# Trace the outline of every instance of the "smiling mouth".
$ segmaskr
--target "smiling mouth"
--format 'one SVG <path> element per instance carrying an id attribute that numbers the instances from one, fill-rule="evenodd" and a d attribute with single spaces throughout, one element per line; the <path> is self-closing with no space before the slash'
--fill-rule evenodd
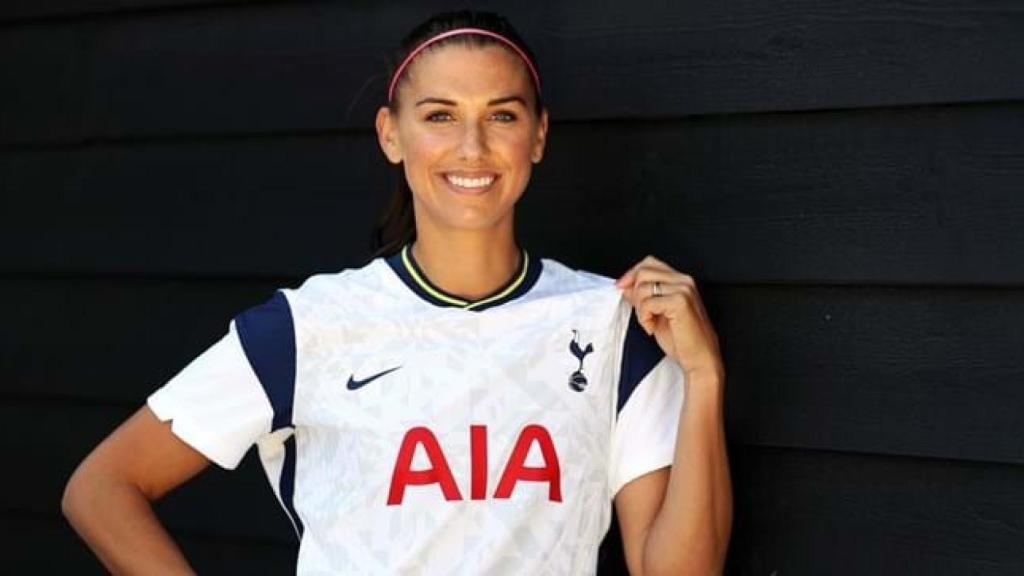
<path id="1" fill-rule="evenodd" d="M 489 174 L 473 177 L 460 176 L 448 173 L 444 175 L 445 180 L 453 186 L 459 189 L 463 189 L 469 191 L 479 191 L 490 187 L 497 178 L 496 174 Z"/>

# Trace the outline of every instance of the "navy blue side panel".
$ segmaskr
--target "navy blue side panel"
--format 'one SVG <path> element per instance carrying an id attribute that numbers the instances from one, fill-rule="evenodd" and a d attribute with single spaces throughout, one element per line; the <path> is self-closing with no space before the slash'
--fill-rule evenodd
<path id="1" fill-rule="evenodd" d="M 625 338 L 620 373 L 619 390 L 617 406 L 617 413 L 621 411 L 632 393 L 642 380 L 665 355 L 653 336 L 649 336 L 640 325 L 634 309 L 630 316 L 630 321 Z"/>
<path id="2" fill-rule="evenodd" d="M 266 302 L 242 312 L 235 319 L 236 328 L 247 358 L 273 407 L 272 431 L 291 426 L 292 420 L 296 365 L 296 349 L 293 319 L 286 297 L 279 290 Z"/>
<path id="3" fill-rule="evenodd" d="M 300 542 L 304 531 L 304 527 L 293 505 L 295 477 L 296 449 L 296 444 L 295 435 L 291 434 L 284 443 L 285 452 L 280 483 L 280 493 L 283 504 L 293 523 Z"/>

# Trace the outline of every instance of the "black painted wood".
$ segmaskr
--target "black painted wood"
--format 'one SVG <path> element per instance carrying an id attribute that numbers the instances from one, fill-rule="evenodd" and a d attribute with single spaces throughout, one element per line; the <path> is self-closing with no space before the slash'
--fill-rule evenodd
<path id="1" fill-rule="evenodd" d="M 915 575 L 1015 575 L 1024 572 L 1024 478 L 1024 467 L 943 460 L 884 457 L 850 453 L 732 447 L 729 452 L 735 484 L 735 520 L 727 573 L 732 575 L 811 574 L 857 575 L 868 574 Z"/>
<path id="2" fill-rule="evenodd" d="M 54 574 L 99 575 L 108 573 L 82 542 L 67 523 L 55 515 L 30 512 L 5 510 L 0 512 L 0 536 L 4 543 L 4 574 Z M 234 539 L 220 535 L 208 534 L 192 534 L 173 529 L 172 534 L 195 569 L 201 574 L 245 575 L 258 574 L 294 574 L 296 551 L 293 544 Z"/>
<path id="3" fill-rule="evenodd" d="M 10 453 L 10 466 L 23 472 L 6 478 L 0 497 L 0 510 L 59 516 L 60 502 L 67 479 L 84 457 L 138 407 L 111 407 L 89 404 L 5 402 L 0 404 L 2 439 L 0 445 Z M 271 542 L 286 545 L 294 544 L 295 536 L 287 517 L 280 507 L 252 449 L 238 469 L 229 472 L 212 465 L 196 478 L 166 496 L 156 507 L 159 517 L 173 530 L 189 534 L 221 535 L 256 543 Z"/>
<path id="4" fill-rule="evenodd" d="M 73 572 L 84 576 L 109 574 L 66 522 L 52 511 L 43 513 L 4 509 L 0 511 L 0 538 L 4 543 L 4 574 L 48 574 Z"/>
<path id="5" fill-rule="evenodd" d="M 254 574 L 281 575 L 294 574 L 298 551 L 296 543 L 268 543 L 229 539 L 218 535 L 193 535 L 180 533 L 175 535 L 186 557 L 199 574 L 219 574 L 245 576 Z"/>
<path id="6" fill-rule="evenodd" d="M 16 153 L 1 160 L 2 181 L 13 194 L 1 200 L 3 228 L 0 241 L 15 243 L 21 248 L 3 252 L 0 263 L 5 269 L 70 270 L 139 275 L 167 274 L 200 275 L 264 274 L 275 276 L 351 260 L 369 253 L 372 227 L 390 191 L 386 162 L 368 138 L 338 139 L 323 137 L 193 143 L 189 142 Z"/>
<path id="7" fill-rule="evenodd" d="M 1024 320 L 1024 293 L 1020 290 L 913 288 L 762 286 L 703 290 L 721 338 L 728 372 L 727 399 L 731 440 L 738 443 L 1024 464 L 1024 442 L 1018 432 L 1024 423 L 1020 406 L 1024 405 L 1024 357 L 1024 334 L 1018 328 Z"/>
<path id="8" fill-rule="evenodd" d="M 1018 192 L 1024 169 L 1021 139 L 1014 135 L 1024 129 L 1024 106 L 988 105 L 716 117 L 679 122 L 623 122 L 574 124 L 552 134 L 549 151 L 523 201 L 523 234 L 591 269 L 610 262 L 623 271 L 641 252 L 671 254 L 675 263 L 715 282 L 764 283 L 1020 285 L 1024 277 L 1024 202 Z"/>
<path id="9" fill-rule="evenodd" d="M 0 26 L 11 25 L 35 24 L 53 22 L 80 22 L 84 20 L 102 18 L 135 17 L 141 14 L 163 13 L 167 11 L 217 9 L 227 6 L 237 6 L 249 3 L 258 3 L 267 4 L 275 0 L 49 0 L 45 3 L 28 0 L 7 0 L 0 8 Z M 276 0 L 280 2 L 293 0 Z"/>
<path id="10" fill-rule="evenodd" d="M 1024 12 L 1001 0 L 901 3 L 889 1 L 593 4 L 575 1 L 501 6 L 537 50 L 554 121 L 548 153 L 517 213 L 521 237 L 534 253 L 614 276 L 648 251 L 695 275 L 722 341 L 727 367 L 727 422 L 737 501 L 728 574 L 1020 574 L 1024 566 L 1021 324 L 1024 319 L 1024 198 L 1019 193 L 1024 159 Z M 433 0 L 414 4 L 208 0 L 61 0 L 0 4 L 0 296 L 7 305 L 0 337 L 0 444 L 13 471 L 0 477 L 0 537 L 12 573 L 103 573 L 57 512 L 62 485 L 79 459 L 153 390 L 223 333 L 231 315 L 314 272 L 338 270 L 366 260 L 370 228 L 392 181 L 368 129 L 384 83 L 385 56 L 405 28 L 444 4 Z M 234 474 L 212 468 L 159 504 L 159 511 L 201 573 L 290 573 L 294 566 L 294 537 L 251 453 Z M 607 541 L 601 574 L 623 573 L 618 539 Z"/>
<path id="11" fill-rule="evenodd" d="M 18 141 L 81 141 L 87 137 L 85 122 L 90 114 L 90 95 L 92 48 L 95 43 L 95 25 L 88 26 L 34 27 L 0 29 L 0 109 L 0 145 Z"/>
<path id="12" fill-rule="evenodd" d="M 542 252 L 592 268 L 624 269 L 646 251 L 656 251 L 716 282 L 773 282 L 1021 285 L 1024 281 L 1024 201 L 1018 192 L 1024 172 L 1024 104 L 715 117 L 669 122 L 599 122 L 554 126 L 546 158 L 536 171 L 516 218 L 525 240 Z M 18 151 L 0 154 L 0 182 L 10 192 L 0 197 L 0 243 L 20 247 L 0 253 L 0 267 L 8 270 L 212 276 L 296 276 L 344 267 L 368 254 L 371 230 L 390 191 L 394 176 L 368 131 L 349 135 L 168 142 Z"/>
<path id="13" fill-rule="evenodd" d="M 73 279 L 22 280 L 7 278 L 0 285 L 0 295 L 6 301 L 20 303 L 8 311 L 6 329 L 0 333 L 0 363 L 4 368 L 4 384 L 0 392 L 0 399 L 14 401 L 78 402 L 108 406 L 138 406 L 151 393 L 227 332 L 229 322 L 236 314 L 269 298 L 280 284 L 273 281 L 223 282 L 190 282 L 181 280 Z"/>
<path id="14" fill-rule="evenodd" d="M 1024 33 L 1024 14 L 1002 0 L 907 4 L 884 0 L 865 2 L 820 1 L 766 2 L 746 0 L 726 6 L 692 2 L 666 3 L 645 10 L 631 3 L 545 2 L 518 4 L 483 2 L 480 7 L 499 5 L 535 48 L 544 75 L 546 99 L 556 117 L 571 119 L 678 117 L 688 115 L 1024 99 Z M 432 1 L 399 8 L 390 3 L 294 2 L 173 10 L 7 26 L 0 31 L 0 70 L 8 70 L 0 98 L 0 143 L 69 142 L 150 135 L 291 132 L 368 126 L 382 98 L 389 55 L 404 31 L 433 11 L 452 4 Z"/>

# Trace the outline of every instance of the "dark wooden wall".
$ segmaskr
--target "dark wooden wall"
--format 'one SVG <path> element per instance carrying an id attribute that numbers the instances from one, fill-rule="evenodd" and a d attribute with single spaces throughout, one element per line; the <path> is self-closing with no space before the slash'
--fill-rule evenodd
<path id="1" fill-rule="evenodd" d="M 548 153 L 519 209 L 520 236 L 534 252 L 613 276 L 649 252 L 696 276 L 723 343 L 728 375 L 727 417 L 736 506 L 729 574 L 1024 574 L 1024 87 L 1024 10 L 1014 1 L 583 2 L 571 0 L 501 6 L 538 52 L 554 123 Z M 92 573 L 100 569 L 58 513 L 61 488 L 78 460 L 151 392 L 221 334 L 231 315 L 310 274 L 362 264 L 368 253 L 369 231 L 392 181 L 369 128 L 383 89 L 385 54 L 405 30 L 443 3 L 237 2 L 222 0 L 20 0 L 0 4 L 0 295 L 6 303 L 0 335 L 0 448 L 6 456 L 0 496 L 0 532 L 6 573 Z M 160 503 L 160 512 L 201 573 L 287 573 L 296 552 L 285 520 L 251 454 L 236 474 L 213 469 Z"/>

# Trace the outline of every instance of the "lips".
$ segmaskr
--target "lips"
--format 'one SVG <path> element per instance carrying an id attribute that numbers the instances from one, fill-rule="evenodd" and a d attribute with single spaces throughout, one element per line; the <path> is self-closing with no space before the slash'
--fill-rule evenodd
<path id="1" fill-rule="evenodd" d="M 499 176 L 494 173 L 480 173 L 468 174 L 444 173 L 443 178 L 452 189 L 459 193 L 466 194 L 480 194 L 490 189 Z"/>

